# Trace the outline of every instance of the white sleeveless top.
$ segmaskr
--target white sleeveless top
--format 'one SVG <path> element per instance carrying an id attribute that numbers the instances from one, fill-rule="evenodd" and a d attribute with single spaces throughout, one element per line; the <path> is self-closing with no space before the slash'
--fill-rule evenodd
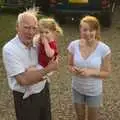
<path id="1" fill-rule="evenodd" d="M 80 51 L 80 40 L 75 40 L 70 43 L 68 47 L 68 51 L 73 55 L 73 64 L 78 67 L 83 68 L 93 68 L 101 70 L 100 69 L 102 62 L 103 58 L 104 60 L 104 57 L 110 53 L 111 53 L 111 51 L 109 47 L 104 43 L 100 41 L 99 42 L 95 50 L 85 59 L 81 56 Z M 91 77 L 72 76 L 72 88 L 73 88 L 82 94 L 91 96 L 95 96 L 101 94 L 102 92 L 102 81 L 104 81 L 99 78 Z"/>

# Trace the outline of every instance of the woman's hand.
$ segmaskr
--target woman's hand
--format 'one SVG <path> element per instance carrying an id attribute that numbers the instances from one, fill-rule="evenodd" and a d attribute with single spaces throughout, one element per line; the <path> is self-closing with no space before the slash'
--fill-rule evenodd
<path id="1" fill-rule="evenodd" d="M 79 75 L 82 76 L 86 77 L 93 76 L 97 76 L 99 72 L 97 69 L 84 68 L 80 68 L 82 69 L 79 69 Z"/>
<path id="2" fill-rule="evenodd" d="M 69 71 L 74 74 L 77 75 L 79 75 L 80 71 L 78 70 L 81 69 L 75 66 L 69 66 Z"/>

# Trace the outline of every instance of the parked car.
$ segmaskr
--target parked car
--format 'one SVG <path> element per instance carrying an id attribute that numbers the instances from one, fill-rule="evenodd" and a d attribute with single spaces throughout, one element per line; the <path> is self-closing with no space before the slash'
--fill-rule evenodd
<path id="1" fill-rule="evenodd" d="M 76 18 L 81 16 L 82 15 L 86 15 L 91 14 L 89 15 L 94 15 L 100 18 L 101 23 L 105 26 L 108 27 L 111 25 L 112 21 L 112 14 L 114 11 L 115 5 L 116 7 L 115 3 L 116 5 L 116 0 L 50 0 L 52 1 L 51 3 L 51 7 L 52 11 L 55 16 L 59 21 L 60 23 L 65 22 L 65 18 L 68 17 L 74 17 Z"/>

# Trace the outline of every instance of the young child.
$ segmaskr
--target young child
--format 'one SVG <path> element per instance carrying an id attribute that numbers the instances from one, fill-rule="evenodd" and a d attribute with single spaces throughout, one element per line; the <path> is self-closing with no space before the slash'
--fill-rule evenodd
<path id="1" fill-rule="evenodd" d="M 53 18 L 42 18 L 41 20 L 40 18 L 39 25 L 39 29 L 40 35 L 39 39 L 38 54 L 38 58 L 39 64 L 43 66 L 43 67 L 47 66 L 51 59 L 55 59 L 58 54 L 57 42 L 58 36 L 63 34 L 61 27 L 59 26 Z"/>
<path id="2" fill-rule="evenodd" d="M 53 18 L 43 18 L 39 20 L 39 32 L 35 37 L 35 41 L 37 41 L 38 47 L 38 62 L 41 67 L 37 69 L 42 69 L 42 67 L 46 67 L 53 58 L 55 60 L 58 55 L 57 41 L 60 35 L 63 35 L 63 33 L 62 29 Z M 27 98 L 29 95 L 30 97 L 30 95 L 35 93 L 34 90 L 34 89 L 36 90 L 37 89 L 39 93 L 40 88 L 35 84 L 32 86 L 28 86 L 28 88 L 27 88 L 23 97 L 23 99 Z M 27 70 L 31 70 L 36 69 L 34 66 L 32 67 L 31 67 Z M 49 73 L 48 72 L 48 76 L 52 74 L 53 72 Z"/>

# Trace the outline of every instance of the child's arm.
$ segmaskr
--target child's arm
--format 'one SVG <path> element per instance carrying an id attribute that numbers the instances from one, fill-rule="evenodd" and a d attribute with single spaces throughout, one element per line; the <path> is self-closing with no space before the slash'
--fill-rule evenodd
<path id="1" fill-rule="evenodd" d="M 51 58 L 54 56 L 55 52 L 55 50 L 51 48 L 47 39 L 45 38 L 43 38 L 42 42 L 44 45 L 45 51 L 47 56 Z"/>

